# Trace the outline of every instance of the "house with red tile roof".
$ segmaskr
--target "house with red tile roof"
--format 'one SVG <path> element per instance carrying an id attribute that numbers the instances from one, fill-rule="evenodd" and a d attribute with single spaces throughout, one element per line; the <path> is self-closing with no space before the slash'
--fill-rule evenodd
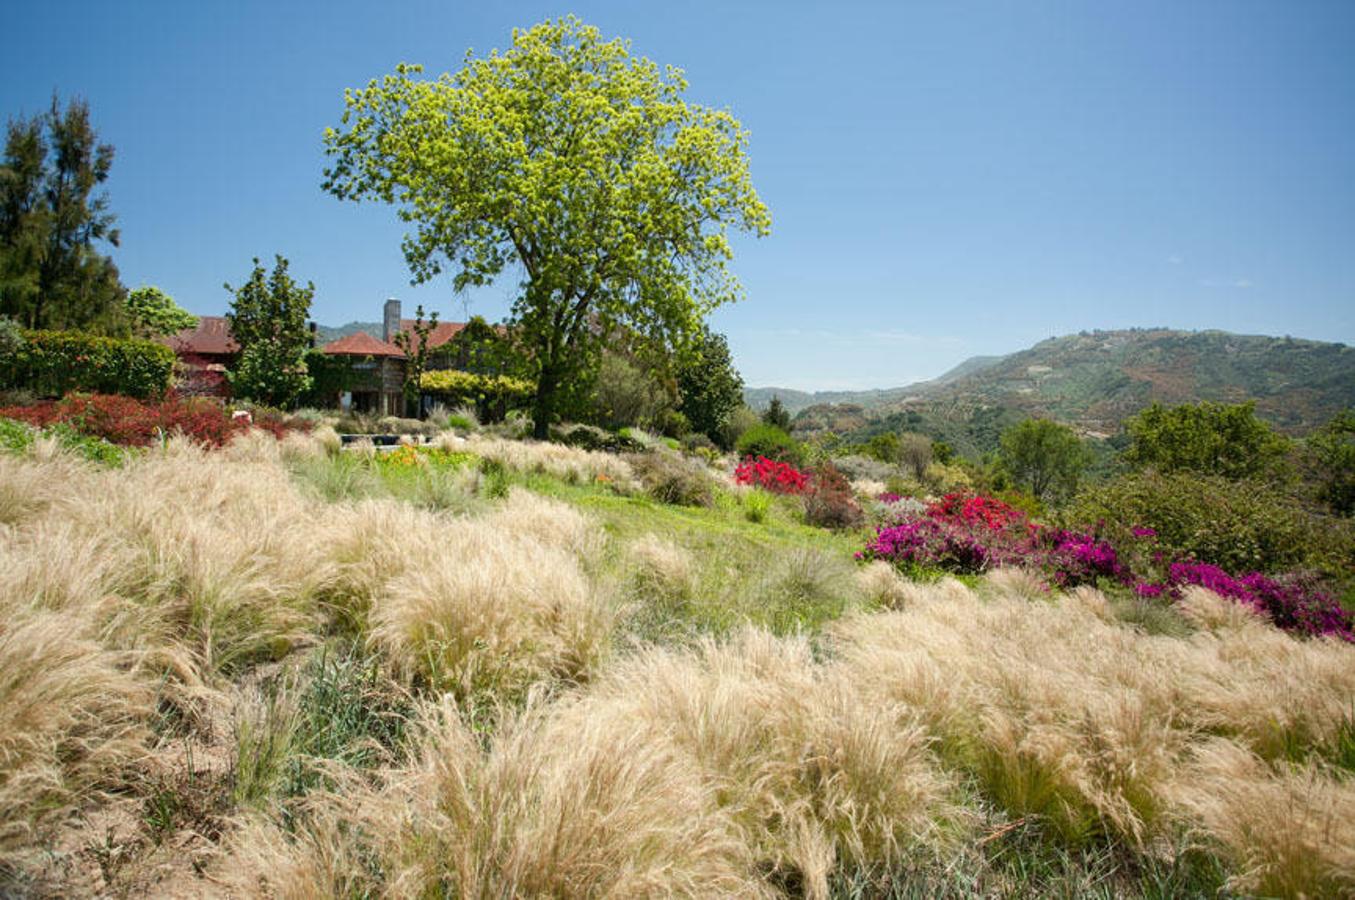
<path id="1" fill-rule="evenodd" d="M 183 394 L 226 397 L 229 393 L 226 371 L 238 355 L 240 348 L 230 334 L 229 323 L 225 316 L 201 316 L 195 326 L 160 339 L 175 352 L 180 364 L 176 388 Z"/>
<path id="2" fill-rule="evenodd" d="M 405 354 L 399 347 L 371 336 L 363 330 L 328 343 L 320 351 L 328 356 L 346 358 L 351 377 L 344 390 L 331 400 L 342 409 L 352 409 L 359 412 L 399 416 L 404 414 L 403 388 L 405 376 Z"/>
<path id="3" fill-rule="evenodd" d="M 328 356 L 346 359 L 349 377 L 344 379 L 345 390 L 336 393 L 330 400 L 336 407 L 383 415 L 402 415 L 404 411 L 403 389 L 406 355 L 394 341 L 401 335 L 416 341 L 416 320 L 401 317 L 401 302 L 394 298 L 386 300 L 383 311 L 383 333 L 379 338 L 364 332 L 357 332 L 324 345 L 320 350 Z M 230 396 L 226 372 L 238 356 L 240 348 L 230 333 L 228 318 L 222 316 L 202 316 L 196 326 L 162 339 L 180 359 L 179 390 L 188 393 L 225 397 Z M 430 368 L 457 368 L 461 362 L 451 352 L 450 343 L 467 325 L 460 322 L 439 322 L 429 334 Z"/>

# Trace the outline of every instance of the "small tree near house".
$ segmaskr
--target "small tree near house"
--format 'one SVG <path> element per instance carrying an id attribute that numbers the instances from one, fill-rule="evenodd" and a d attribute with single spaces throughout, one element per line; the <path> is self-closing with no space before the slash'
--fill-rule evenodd
<path id="1" fill-rule="evenodd" d="M 256 257 L 249 279 L 237 289 L 226 283 L 225 289 L 234 295 L 227 318 L 232 336 L 241 349 L 239 359 L 227 374 L 236 396 L 278 407 L 290 406 L 309 387 L 310 381 L 303 357 L 311 342 L 307 321 L 315 289 L 312 282 L 301 288 L 288 274 L 288 260 L 276 254 L 274 270 L 269 275 Z"/>

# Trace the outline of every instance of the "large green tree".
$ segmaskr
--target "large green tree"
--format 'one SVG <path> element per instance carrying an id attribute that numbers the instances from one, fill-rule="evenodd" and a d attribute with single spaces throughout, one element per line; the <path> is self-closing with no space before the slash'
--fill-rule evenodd
<path id="1" fill-rule="evenodd" d="M 10 316 L 30 328 L 87 329 L 112 334 L 126 333 L 122 304 L 125 293 L 115 264 L 98 250 L 100 242 L 118 246 L 119 236 L 106 194 L 98 190 L 110 173 L 114 152 L 112 145 L 98 143 L 86 102 L 71 99 L 63 113 L 56 97 L 45 115 L 9 121 L 3 161 L 0 165 L 0 314 Z"/>
<path id="2" fill-rule="evenodd" d="M 237 288 L 227 283 L 224 288 L 234 296 L 227 316 L 232 336 L 241 349 L 238 359 L 228 374 L 234 392 L 241 397 L 280 407 L 290 406 L 310 385 L 304 356 L 310 342 L 307 320 L 315 289 L 312 282 L 300 287 L 290 276 L 288 259 L 276 254 L 273 271 L 268 274 L 258 258 L 254 258 L 252 271 L 247 281 Z"/>
<path id="3" fill-rule="evenodd" d="M 1255 415 L 1255 403 L 1229 404 L 1202 402 L 1168 407 L 1155 403 L 1125 423 L 1131 442 L 1124 455 L 1130 463 L 1164 472 L 1190 471 L 1236 479 L 1260 477 L 1282 473 L 1290 442 Z"/>
<path id="4" fill-rule="evenodd" d="M 731 113 L 686 102 L 683 73 L 631 54 L 628 41 L 604 39 L 598 30 L 571 17 L 515 31 L 509 49 L 466 61 L 457 73 L 426 80 L 420 66 L 399 65 L 394 73 L 348 93 L 341 128 L 326 131 L 326 188 L 338 198 L 398 203 L 400 217 L 415 229 L 404 240 L 404 253 L 416 284 L 451 269 L 456 289 L 491 283 L 509 267 L 521 276 L 509 323 L 529 360 L 536 388 L 533 410 L 535 435 L 545 437 L 562 387 L 595 360 L 606 335 L 624 328 L 664 346 L 680 347 L 695 333 L 706 311 L 742 295 L 728 267 L 730 227 L 765 234 L 771 218 L 752 187 L 746 153 L 747 135 Z"/>
<path id="5" fill-rule="evenodd" d="M 1072 429 L 1064 425 L 1044 419 L 1028 419 L 1007 428 L 1000 437 L 999 462 L 1015 483 L 1043 502 L 1054 501 L 1071 495 L 1076 488 L 1078 480 L 1091 461 L 1090 451 Z"/>

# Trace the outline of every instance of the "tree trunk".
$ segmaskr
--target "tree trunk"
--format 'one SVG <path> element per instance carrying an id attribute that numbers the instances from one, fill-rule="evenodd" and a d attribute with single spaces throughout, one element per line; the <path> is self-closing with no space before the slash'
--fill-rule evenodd
<path id="1" fill-rule="evenodd" d="M 553 368 L 543 368 L 538 380 L 535 398 L 533 404 L 533 437 L 538 440 L 546 440 L 549 436 L 549 428 L 553 414 L 554 406 L 554 395 L 557 377 Z"/>

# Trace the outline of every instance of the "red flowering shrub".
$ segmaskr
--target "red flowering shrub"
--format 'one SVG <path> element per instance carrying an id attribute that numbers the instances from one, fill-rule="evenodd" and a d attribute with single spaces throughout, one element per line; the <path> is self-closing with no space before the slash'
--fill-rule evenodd
<path id="1" fill-rule="evenodd" d="M 951 493 L 930 506 L 927 511 L 928 517 L 939 520 L 957 520 L 972 525 L 981 525 L 992 531 L 1002 531 L 1010 526 L 1029 527 L 1029 521 L 1025 512 L 1007 503 L 989 496 Z"/>
<path id="2" fill-rule="evenodd" d="M 755 461 L 751 456 L 747 458 L 734 470 L 737 483 L 761 487 L 772 492 L 788 494 L 802 494 L 809 485 L 808 477 L 788 463 L 776 461 L 760 455 Z"/>
<path id="3" fill-rule="evenodd" d="M 217 448 L 251 427 L 248 421 L 233 419 L 229 410 L 219 402 L 208 398 L 186 398 L 171 396 L 159 401 L 144 401 L 120 395 L 70 395 L 59 401 L 45 401 L 31 406 L 0 408 L 0 417 L 13 419 L 41 427 L 63 422 L 80 433 L 125 446 L 146 446 L 165 436 L 181 433 L 198 442 Z M 286 423 L 273 413 L 257 413 L 252 423 L 279 438 L 290 429 L 306 426 Z"/>

